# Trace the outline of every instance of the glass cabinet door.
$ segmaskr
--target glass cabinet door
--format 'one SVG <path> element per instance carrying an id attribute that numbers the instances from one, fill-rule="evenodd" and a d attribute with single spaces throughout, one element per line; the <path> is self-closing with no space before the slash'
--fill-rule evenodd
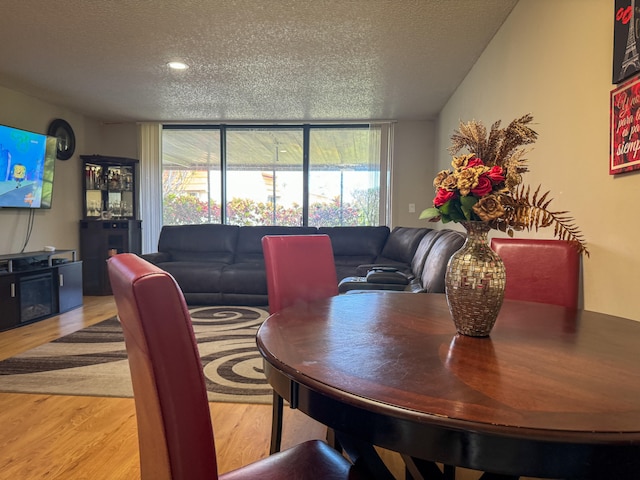
<path id="1" fill-rule="evenodd" d="M 85 178 L 84 189 L 85 201 L 84 218 L 99 218 L 106 208 L 102 200 L 102 175 L 103 177 L 102 167 L 99 165 L 88 163 L 84 163 L 84 170 Z"/>
<path id="2" fill-rule="evenodd" d="M 106 168 L 106 189 L 108 193 L 107 198 L 107 210 L 114 218 L 133 218 L 133 181 L 134 175 L 132 166 L 111 166 Z"/>
<path id="3" fill-rule="evenodd" d="M 94 155 L 92 156 L 81 156 L 84 161 L 83 165 L 84 181 L 84 206 L 83 219 L 110 219 L 114 218 L 125 219 L 136 219 L 136 168 L 137 160 L 114 157 L 105 157 Z"/>

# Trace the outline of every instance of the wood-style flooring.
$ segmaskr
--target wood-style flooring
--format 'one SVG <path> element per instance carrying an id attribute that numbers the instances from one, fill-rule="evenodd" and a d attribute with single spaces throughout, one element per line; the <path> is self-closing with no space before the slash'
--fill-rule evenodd
<path id="1" fill-rule="evenodd" d="M 0 393 L 0 479 L 23 480 L 45 479 L 130 480 L 140 477 L 134 399 Z M 223 473 L 267 456 L 269 448 L 271 409 L 269 405 L 210 403 L 217 451 L 219 472 Z M 84 297 L 84 306 L 62 315 L 0 333 L 0 360 L 60 337 L 115 315 L 115 307 L 112 297 Z M 325 438 L 325 428 L 298 411 L 285 409 L 283 449 L 310 438 Z M 391 454 L 388 461 L 397 472 L 398 478 L 402 478 L 403 468 L 397 456 Z"/>
<path id="2" fill-rule="evenodd" d="M 140 478 L 134 399 L 52 395 L 0 393 L 0 480 L 134 480 Z M 271 405 L 219 403 L 211 402 L 210 407 L 216 444 L 219 473 L 224 473 L 268 456 L 271 421 Z M 112 296 L 100 297 L 84 297 L 84 306 L 61 315 L 0 333 L 0 360 L 7 358 L 111 317 L 116 311 Z M 327 429 L 298 411 L 285 408 L 283 439 L 283 449 L 311 438 L 325 439 Z M 404 479 L 404 465 L 398 454 L 380 450 L 381 456 L 395 477 Z M 456 480 L 476 480 L 479 476 L 479 472 L 457 469 Z"/>

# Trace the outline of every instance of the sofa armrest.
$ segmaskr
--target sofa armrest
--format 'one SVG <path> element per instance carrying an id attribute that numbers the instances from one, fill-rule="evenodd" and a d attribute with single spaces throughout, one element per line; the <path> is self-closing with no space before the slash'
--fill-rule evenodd
<path id="1" fill-rule="evenodd" d="M 367 281 L 366 277 L 347 277 L 339 282 L 338 288 L 340 294 L 355 290 L 388 290 L 403 291 L 408 285 L 393 283 L 372 283 Z"/>
<path id="2" fill-rule="evenodd" d="M 411 279 L 409 276 L 397 270 L 393 270 L 390 268 L 378 269 L 380 268 L 374 268 L 368 272 L 365 278 L 368 283 L 381 284 L 390 284 L 407 285 Z"/>
<path id="3" fill-rule="evenodd" d="M 154 252 L 156 253 L 151 253 L 140 255 L 140 257 L 148 261 L 153 264 L 157 264 L 170 261 L 171 259 L 171 254 L 167 252 Z"/>
<path id="4" fill-rule="evenodd" d="M 367 276 L 368 272 L 372 270 L 379 269 L 388 271 L 401 272 L 409 275 L 412 273 L 409 268 L 405 265 L 399 264 L 364 264 L 356 266 L 356 274 L 359 276 Z"/>

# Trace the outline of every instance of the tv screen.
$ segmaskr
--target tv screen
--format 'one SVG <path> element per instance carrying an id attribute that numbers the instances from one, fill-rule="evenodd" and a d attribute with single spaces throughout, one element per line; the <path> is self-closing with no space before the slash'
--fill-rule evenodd
<path id="1" fill-rule="evenodd" d="M 0 208 L 51 208 L 53 182 L 57 142 L 56 138 L 45 135 L 0 125 Z"/>

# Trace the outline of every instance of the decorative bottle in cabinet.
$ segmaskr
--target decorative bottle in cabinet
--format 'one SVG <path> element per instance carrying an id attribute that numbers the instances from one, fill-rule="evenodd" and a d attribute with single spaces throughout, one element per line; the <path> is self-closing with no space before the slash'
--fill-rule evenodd
<path id="1" fill-rule="evenodd" d="M 83 219 L 101 219 L 105 220 L 116 219 L 137 219 L 137 184 L 136 180 L 138 160 L 129 158 L 97 155 L 80 155 L 83 162 Z"/>

